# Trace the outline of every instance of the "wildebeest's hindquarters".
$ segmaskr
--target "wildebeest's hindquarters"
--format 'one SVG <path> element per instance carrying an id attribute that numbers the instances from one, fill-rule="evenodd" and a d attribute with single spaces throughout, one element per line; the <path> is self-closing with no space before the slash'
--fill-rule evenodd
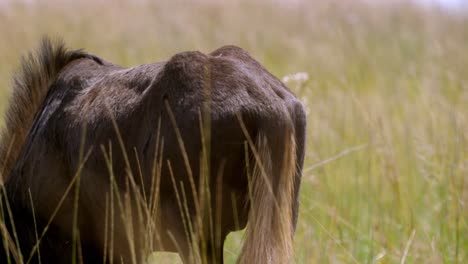
<path id="1" fill-rule="evenodd" d="M 22 80 L 15 88 L 19 91 L 12 99 L 7 126 L 0 147 L 0 157 L 8 157 L 9 145 L 14 147 L 13 155 L 3 165 L 6 176 L 5 189 L 13 212 L 11 220 L 3 205 L 1 226 L 2 236 L 16 240 L 13 223 L 24 259 L 34 250 L 33 262 L 41 256 L 42 263 L 70 263 L 73 254 L 85 263 L 142 263 L 150 252 L 157 250 L 177 251 L 186 263 L 194 263 L 198 257 L 208 263 L 223 263 L 223 243 L 228 233 L 248 226 L 245 243 L 239 261 L 246 264 L 276 263 L 283 264 L 291 261 L 293 236 L 297 219 L 299 186 L 304 155 L 305 133 L 305 115 L 301 104 L 289 90 L 246 52 L 234 46 L 226 46 L 208 54 L 197 52 L 181 52 L 167 61 L 124 68 L 79 51 L 67 52 L 60 46 L 56 49 L 49 43 L 38 59 L 24 66 Z M 30 100 L 33 106 L 18 110 L 14 103 L 26 104 Z M 11 144 L 17 130 L 21 135 L 19 144 Z M 35 247 L 37 236 L 42 237 L 38 251 Z"/>

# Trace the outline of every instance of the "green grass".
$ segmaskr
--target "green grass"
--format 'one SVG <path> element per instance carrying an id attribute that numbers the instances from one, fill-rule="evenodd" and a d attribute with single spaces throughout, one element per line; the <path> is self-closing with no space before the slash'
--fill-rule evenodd
<path id="1" fill-rule="evenodd" d="M 264 1 L 224 3 L 207 0 L 198 0 L 188 4 L 181 1 L 132 4 L 118 0 L 112 4 L 87 2 L 61 4 L 57 1 L 27 6 L 17 4 L 0 9 L 0 109 L 5 109 L 9 92 L 11 74 L 18 65 L 20 55 L 35 47 L 42 34 L 61 35 L 72 48 L 83 48 L 110 61 L 127 66 L 164 60 L 179 51 L 192 50 L 210 51 L 224 44 L 235 44 L 247 50 L 278 77 L 298 72 L 308 72 L 309 79 L 304 82 L 289 81 L 288 85 L 306 105 L 308 116 L 307 154 L 301 194 L 301 210 L 295 241 L 295 260 L 300 263 L 468 263 L 468 15 L 453 16 L 434 9 L 422 10 L 408 4 L 375 6 L 338 1 L 319 1 L 289 6 Z M 228 263 L 234 263 L 241 239 L 241 233 L 230 235 L 225 254 Z"/>

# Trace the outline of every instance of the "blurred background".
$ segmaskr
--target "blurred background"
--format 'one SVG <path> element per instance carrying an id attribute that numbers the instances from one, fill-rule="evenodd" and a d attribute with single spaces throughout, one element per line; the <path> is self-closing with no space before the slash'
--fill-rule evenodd
<path id="1" fill-rule="evenodd" d="M 71 49 L 81 48 L 124 67 L 164 60 L 178 52 L 188 50 L 211 51 L 223 45 L 232 44 L 242 47 L 291 88 L 304 103 L 308 116 L 308 146 L 301 193 L 301 211 L 295 241 L 296 263 L 468 263 L 468 3 L 463 0 L 360 0 L 304 0 L 218 1 L 214 0 L 134 1 L 89 1 L 22 1 L 0 0 L 0 113 L 4 110 L 8 100 L 12 75 L 19 64 L 20 56 L 33 49 L 44 34 L 62 37 Z M 228 263 L 235 263 L 242 235 L 237 233 L 230 236 L 224 255 Z"/>

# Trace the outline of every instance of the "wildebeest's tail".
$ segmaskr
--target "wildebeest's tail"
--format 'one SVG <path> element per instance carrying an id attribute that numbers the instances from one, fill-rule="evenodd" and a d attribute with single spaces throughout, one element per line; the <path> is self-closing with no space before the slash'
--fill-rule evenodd
<path id="1" fill-rule="evenodd" d="M 4 173 L 0 177 L 0 183 L 8 176 L 14 165 L 22 149 L 36 114 L 39 110 L 49 90 L 51 84 L 56 78 L 58 74 L 67 64 L 76 59 L 90 56 L 81 51 L 68 51 L 65 47 L 62 41 L 52 41 L 48 38 L 44 37 L 38 50 L 35 54 L 31 53 L 22 58 L 22 64 L 20 69 L 15 76 L 13 82 L 13 87 L 9 107 L 6 112 L 5 118 L 6 126 L 1 135 L 0 148 L 0 172 Z"/>
<path id="2" fill-rule="evenodd" d="M 292 256 L 292 248 L 294 228 L 293 223 L 293 193 L 296 165 L 296 150 L 293 127 L 289 125 L 288 119 L 281 122 L 277 120 L 269 120 L 259 131 L 254 142 L 249 142 L 254 150 L 255 163 L 253 172 L 250 179 L 250 207 L 248 225 L 244 245 L 238 263 L 247 264 L 276 263 L 281 264 L 290 263 Z"/>

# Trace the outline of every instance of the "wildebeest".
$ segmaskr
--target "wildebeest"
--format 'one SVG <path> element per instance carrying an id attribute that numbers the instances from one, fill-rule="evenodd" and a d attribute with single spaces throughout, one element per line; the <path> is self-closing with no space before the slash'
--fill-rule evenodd
<path id="1" fill-rule="evenodd" d="M 21 69 L 16 76 L 0 147 L 3 180 L 1 222 L 0 261 L 43 263 L 142 263 L 149 252 L 160 250 L 178 252 L 185 263 L 223 263 L 223 242 L 229 232 L 247 227 L 239 263 L 287 263 L 291 261 L 293 235 L 297 221 L 299 188 L 304 155 L 305 133 L 305 115 L 302 105 L 289 89 L 242 49 L 234 46 L 225 46 L 209 54 L 194 52 L 178 53 L 166 61 L 129 68 L 124 68 L 82 51 L 68 51 L 63 44 L 45 39 L 37 52 L 24 58 Z"/>

